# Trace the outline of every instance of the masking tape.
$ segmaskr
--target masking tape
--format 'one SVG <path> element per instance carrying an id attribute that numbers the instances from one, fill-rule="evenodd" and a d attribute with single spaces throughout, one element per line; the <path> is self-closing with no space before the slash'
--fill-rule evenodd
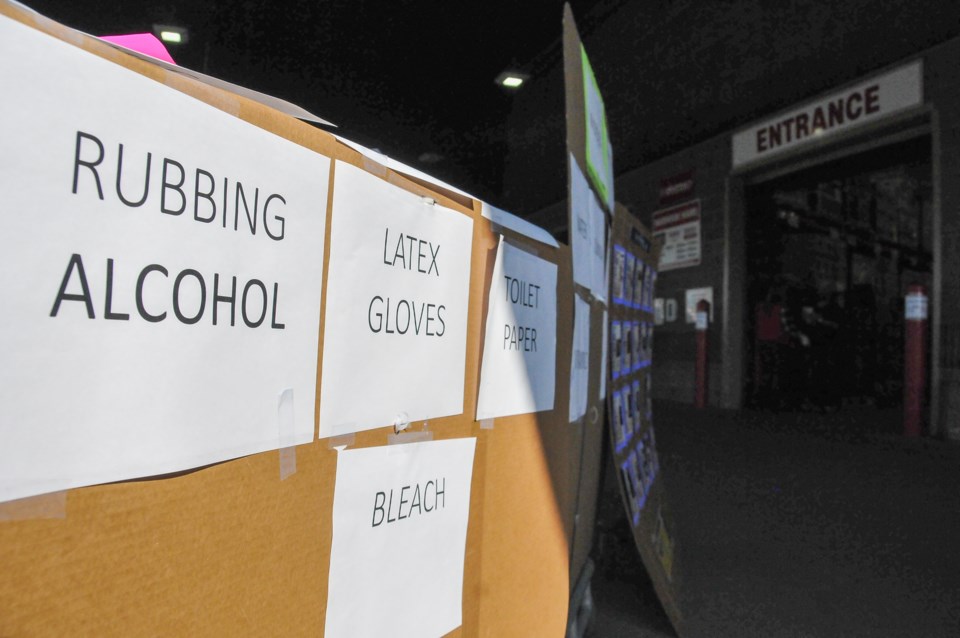
<path id="1" fill-rule="evenodd" d="M 387 179 L 387 167 L 373 159 L 370 158 L 365 155 L 361 155 L 361 160 L 362 168 L 368 172 L 384 179 Z"/>
<path id="2" fill-rule="evenodd" d="M 388 445 L 395 445 L 408 443 L 429 441 L 433 440 L 433 431 L 412 431 L 410 432 L 402 432 L 388 435 Z"/>
<path id="3" fill-rule="evenodd" d="M 483 419 L 483 420 L 479 421 L 480 429 L 487 429 L 492 430 L 494 427 L 494 418 Z"/>
<path id="4" fill-rule="evenodd" d="M 352 431 L 351 433 L 330 437 L 327 439 L 329 448 L 334 449 L 344 449 L 355 444 L 355 435 Z"/>
<path id="5" fill-rule="evenodd" d="M 282 391 L 279 397 L 278 408 L 279 450 L 280 480 L 284 480 L 296 472 L 296 462 L 294 406 L 294 396 L 292 387 Z"/>
<path id="6" fill-rule="evenodd" d="M 35 519 L 66 519 L 67 489 L 59 492 L 54 492 L 0 503 L 0 521 L 13 521 Z"/>

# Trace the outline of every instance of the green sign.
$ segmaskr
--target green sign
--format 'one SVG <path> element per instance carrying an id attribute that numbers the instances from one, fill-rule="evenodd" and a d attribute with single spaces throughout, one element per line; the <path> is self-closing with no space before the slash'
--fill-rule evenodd
<path id="1" fill-rule="evenodd" d="M 604 103 L 585 49 L 581 46 L 581 51 L 586 135 L 585 143 L 586 147 L 585 152 L 587 173 L 608 209 L 612 211 L 613 195 L 612 151 L 609 141 Z"/>

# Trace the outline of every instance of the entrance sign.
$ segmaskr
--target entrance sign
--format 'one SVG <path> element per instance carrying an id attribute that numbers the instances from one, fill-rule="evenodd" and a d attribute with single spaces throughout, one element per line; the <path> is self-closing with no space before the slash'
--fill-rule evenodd
<path id="1" fill-rule="evenodd" d="M 734 168 L 752 162 L 771 157 L 809 142 L 872 122 L 923 103 L 922 79 L 923 75 L 922 61 L 915 61 L 899 68 L 798 108 L 785 114 L 767 120 L 734 134 L 732 140 L 732 163 Z"/>
<path id="2" fill-rule="evenodd" d="M 0 321 L 0 501 L 86 485 L 173 472 L 277 448 L 280 438 L 279 397 L 294 395 L 283 411 L 285 445 L 306 443 L 313 439 L 316 369 L 329 160 L 168 87 L 0 15 L 0 135 L 4 149 L 0 164 L 0 284 L 5 306 Z"/>
<path id="3" fill-rule="evenodd" d="M 326 437 L 391 425 L 397 420 L 417 420 L 462 414 L 465 365 L 468 299 L 473 219 L 395 186 L 352 165 L 338 162 L 335 167 L 320 406 L 320 437 Z"/>
<path id="4" fill-rule="evenodd" d="M 659 263 L 659 271 L 665 271 L 700 265 L 702 244 L 700 199 L 679 205 L 654 212 L 652 229 L 655 239 L 660 240 L 662 244 Z"/>
<path id="5" fill-rule="evenodd" d="M 476 420 L 554 409 L 557 308 L 557 266 L 508 243 L 501 238 L 497 253 L 489 296 Z"/>
<path id="6" fill-rule="evenodd" d="M 333 519 L 325 636 L 379 637 L 384 636 L 442 636 L 462 625 L 464 560 L 475 447 L 474 437 L 349 450 L 338 453 Z"/>

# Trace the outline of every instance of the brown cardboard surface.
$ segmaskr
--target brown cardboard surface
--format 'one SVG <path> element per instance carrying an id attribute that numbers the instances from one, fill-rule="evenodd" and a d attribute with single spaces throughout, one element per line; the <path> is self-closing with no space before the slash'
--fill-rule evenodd
<path id="1" fill-rule="evenodd" d="M 581 52 L 582 45 L 570 4 L 565 2 L 563 13 L 563 65 L 564 73 L 567 150 L 575 159 L 586 176 L 586 119 Z M 601 203 L 606 208 L 605 200 L 596 191 L 592 182 L 588 177 L 588 182 Z"/>
<path id="2" fill-rule="evenodd" d="M 590 383 L 587 413 L 582 422 L 576 426 L 580 432 L 578 474 L 575 518 L 576 526 L 572 542 L 570 574 L 572 588 L 583 570 L 592 546 L 595 517 L 600 478 L 603 432 L 606 403 L 599 399 L 599 381 L 601 373 L 602 320 L 605 304 L 592 299 L 586 291 L 582 291 L 591 308 L 590 333 Z M 567 149 L 586 176 L 586 122 L 581 55 L 581 42 L 570 5 L 565 3 L 563 15 L 563 50 Z M 590 178 L 587 182 L 605 210 L 605 198 L 601 197 Z M 568 228 L 572 227 L 573 212 L 570 208 L 573 199 L 568 195 Z"/>
<path id="3" fill-rule="evenodd" d="M 554 409 L 540 413 L 496 418 L 492 430 L 483 430 L 481 436 L 488 446 L 486 474 L 487 492 L 483 515 L 483 550 L 479 625 L 481 635 L 559 636 L 564 632 L 567 613 L 568 581 L 568 549 L 572 532 L 575 505 L 576 475 L 570 468 L 577 463 L 579 440 L 567 422 L 572 326 L 563 318 L 572 315 L 572 286 L 562 283 L 571 281 L 569 250 L 550 248 L 506 229 L 500 229 L 504 236 L 516 244 L 558 265 L 557 310 L 558 314 L 556 383 Z M 496 253 L 497 233 L 488 232 L 473 256 L 485 258 L 482 317 L 486 317 L 486 305 Z M 478 384 L 476 385 L 471 409 L 475 409 Z M 479 225 L 492 229 L 491 223 L 484 219 Z M 482 336 L 485 332 L 482 325 L 477 333 Z"/>
<path id="4" fill-rule="evenodd" d="M 0 636 L 60 636 L 67 635 L 312 636 L 323 635 L 332 526 L 331 516 L 337 454 L 327 439 L 296 447 L 296 472 L 281 482 L 278 451 L 266 452 L 177 474 L 69 490 L 64 518 L 0 520 Z M 169 72 L 0 0 L 0 12 L 189 95 L 335 160 L 360 166 L 401 188 L 427 196 L 474 219 L 474 229 L 463 415 L 411 424 L 411 431 L 428 430 L 434 439 L 477 437 L 464 572 L 463 626 L 450 635 L 560 636 L 566 621 L 570 546 L 579 484 L 581 429 L 567 422 L 571 329 L 568 318 L 558 328 L 556 408 L 550 412 L 499 419 L 486 431 L 474 422 L 484 310 L 496 239 L 476 202 L 376 166 L 326 133 L 255 102 Z M 569 251 L 537 247 L 539 255 L 558 263 L 558 316 L 572 317 L 572 293 Z M 356 433 L 351 448 L 386 444 L 392 427 Z"/>

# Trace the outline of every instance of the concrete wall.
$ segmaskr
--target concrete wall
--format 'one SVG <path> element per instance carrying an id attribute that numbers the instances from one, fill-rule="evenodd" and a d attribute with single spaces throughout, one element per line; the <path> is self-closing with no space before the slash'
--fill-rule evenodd
<path id="1" fill-rule="evenodd" d="M 694 188 L 691 198 L 700 199 L 702 248 L 701 265 L 660 273 L 657 282 L 656 297 L 676 301 L 679 313 L 676 321 L 665 323 L 655 329 L 654 366 L 654 397 L 687 402 L 693 402 L 694 385 L 695 337 L 693 323 L 686 323 L 685 290 L 693 288 L 713 287 L 713 322 L 708 333 L 709 378 L 709 404 L 735 408 L 739 401 L 739 390 L 725 381 L 727 369 L 733 362 L 724 356 L 723 334 L 730 329 L 730 308 L 724 294 L 729 255 L 726 250 L 728 226 L 726 222 L 726 185 L 731 166 L 729 137 L 718 137 L 618 177 L 616 181 L 616 197 L 647 225 L 651 226 L 653 212 L 666 206 L 659 203 L 660 180 L 689 170 L 693 170 Z M 743 243 L 737 241 L 735 251 L 743 252 Z"/>
<path id="2" fill-rule="evenodd" d="M 939 278 L 935 268 L 934 289 L 931 296 L 931 321 L 933 329 L 932 354 L 940 363 L 940 371 L 935 369 L 932 380 L 939 392 L 939 403 L 932 411 L 934 432 L 960 441 L 960 355 L 943 345 L 960 343 L 960 71 L 956 65 L 960 55 L 960 40 L 954 39 L 923 54 L 925 99 L 933 108 L 933 137 L 934 205 L 939 204 L 939 228 L 934 225 L 934 261 L 939 264 Z"/>

